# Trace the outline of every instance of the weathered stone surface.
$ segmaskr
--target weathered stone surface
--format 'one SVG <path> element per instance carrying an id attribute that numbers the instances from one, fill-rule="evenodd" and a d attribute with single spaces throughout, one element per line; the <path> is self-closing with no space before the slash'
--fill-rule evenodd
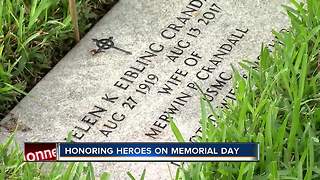
<path id="1" fill-rule="evenodd" d="M 168 112 L 173 117 L 186 139 L 199 133 L 199 93 L 191 83 L 197 82 L 208 95 L 208 99 L 213 98 L 212 104 L 222 107 L 225 99 L 232 99 L 232 92 L 230 86 L 232 74 L 230 64 L 237 64 L 240 60 L 247 59 L 256 60 L 262 43 L 269 43 L 272 39 L 271 29 L 279 30 L 287 26 L 287 21 L 281 6 L 287 0 L 179 0 L 175 1 L 161 0 L 153 1 L 121 0 L 56 66 L 52 69 L 12 111 L 12 115 L 5 118 L 3 124 L 12 117 L 25 126 L 24 130 L 18 131 L 17 138 L 21 141 L 63 141 L 69 131 L 73 131 L 73 141 L 96 141 L 100 142 L 119 141 L 123 142 L 128 141 L 176 141 L 166 119 Z M 104 171 L 112 172 L 115 178 L 126 177 L 126 172 L 131 171 L 135 174 L 142 173 L 143 168 L 147 168 L 147 179 L 166 179 L 170 177 L 167 164 L 174 171 L 175 167 L 169 163 L 96 163 L 97 173 Z M 106 38 L 112 36 L 115 46 L 131 52 L 131 56 L 115 49 L 110 49 L 93 56 L 89 51 L 96 48 L 93 38 L 99 39 Z M 2 140 L 7 134 L 4 128 L 0 135 Z M 195 8 L 196 12 L 182 12 Z M 167 94 L 163 88 L 173 89 Z M 153 54 L 153 57 L 140 58 L 140 57 Z"/>

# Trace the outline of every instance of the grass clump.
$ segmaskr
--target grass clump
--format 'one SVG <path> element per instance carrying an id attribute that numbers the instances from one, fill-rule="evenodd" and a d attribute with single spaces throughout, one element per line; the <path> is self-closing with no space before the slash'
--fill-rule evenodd
<path id="1" fill-rule="evenodd" d="M 318 66 L 320 62 L 320 0 L 308 0 L 305 4 L 292 0 L 294 8 L 285 7 L 291 20 L 291 26 L 288 32 L 274 32 L 277 42 L 272 52 L 266 47 L 262 48 L 258 67 L 253 62 L 245 62 L 240 65 L 247 71 L 247 78 L 244 78 L 235 70 L 234 86 L 236 95 L 236 101 L 230 104 L 230 109 L 215 109 L 205 100 L 201 98 L 201 118 L 202 136 L 198 138 L 198 142 L 256 142 L 260 144 L 260 162 L 244 162 L 240 163 L 232 162 L 189 163 L 179 168 L 178 177 L 182 179 L 320 179 L 320 145 L 319 141 L 320 133 L 320 70 Z M 182 139 L 177 127 L 172 127 L 180 142 Z M 208 115 L 214 115 L 218 126 L 208 119 Z"/>
<path id="2" fill-rule="evenodd" d="M 48 163 L 24 162 L 23 153 L 20 148 L 18 144 L 14 143 L 14 136 L 12 135 L 5 142 L 0 144 L 0 179 L 20 180 L 21 179 L 25 180 L 42 179 L 60 179 L 64 180 L 77 179 L 88 179 L 93 180 L 96 178 L 94 173 L 94 169 L 91 163 L 70 163 L 52 162 Z M 109 173 L 104 173 L 98 178 L 102 180 L 107 180 L 111 177 Z"/>
<path id="3" fill-rule="evenodd" d="M 68 0 L 0 0 L 0 120 L 21 97 L 24 91 L 28 91 L 43 77 L 46 72 L 72 48 L 75 42 L 73 36 L 71 19 L 68 9 Z M 82 35 L 105 13 L 116 0 L 79 0 L 77 3 L 79 18 L 79 28 Z"/>
<path id="4" fill-rule="evenodd" d="M 64 162 L 25 162 L 23 153 L 20 148 L 18 144 L 14 141 L 14 133 L 11 136 L 7 138 L 5 142 L 0 143 L 0 179 L 21 180 L 47 179 L 50 180 L 56 179 L 57 180 L 95 180 L 93 179 L 107 180 L 112 179 L 111 174 L 106 172 L 103 173 L 98 177 L 95 176 L 95 172 L 92 163 L 74 162 L 62 163 Z M 138 179 L 143 180 L 145 179 L 146 169 L 144 169 L 140 177 L 135 177 L 131 172 L 127 172 L 128 179 L 134 180 Z M 67 142 L 71 142 L 71 133 L 68 134 Z"/>

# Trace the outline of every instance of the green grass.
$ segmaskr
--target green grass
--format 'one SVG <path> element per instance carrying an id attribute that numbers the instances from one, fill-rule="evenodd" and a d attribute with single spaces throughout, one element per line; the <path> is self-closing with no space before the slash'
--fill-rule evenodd
<path id="1" fill-rule="evenodd" d="M 252 62 L 241 63 L 241 67 L 246 70 L 248 78 L 244 78 L 235 70 L 234 84 L 236 95 L 236 101 L 230 104 L 230 109 L 216 109 L 202 97 L 201 102 L 201 120 L 202 134 L 197 142 L 260 142 L 260 161 L 255 163 L 249 162 L 236 163 L 232 162 L 189 163 L 180 167 L 178 175 L 180 179 L 309 179 L 320 179 L 320 145 L 319 141 L 320 133 L 320 70 L 317 66 L 320 61 L 320 0 L 308 0 L 306 4 L 301 4 L 291 0 L 295 8 L 285 7 L 291 20 L 291 26 L 289 32 L 274 32 L 275 36 L 279 41 L 271 53 L 266 46 L 261 49 L 261 56 L 258 67 Z M 183 140 L 178 129 L 172 121 L 172 128 L 179 141 Z M 216 127 L 207 117 L 213 113 L 219 126 Z"/>
<path id="2" fill-rule="evenodd" d="M 13 142 L 14 137 L 13 135 L 7 139 L 7 141 L 0 145 L 0 179 L 6 179 L 15 180 L 22 179 L 26 180 L 41 179 L 48 179 L 52 180 L 57 179 L 61 180 L 82 179 L 86 180 L 91 179 L 95 179 L 93 167 L 91 163 L 44 163 L 28 162 L 24 162 L 23 153 L 18 145 Z M 99 178 L 102 180 L 106 180 L 110 179 L 110 173 L 103 173 Z"/>
<path id="3" fill-rule="evenodd" d="M 93 164 L 89 163 L 85 163 L 81 162 L 77 163 L 47 162 L 48 163 L 36 162 L 24 162 L 24 156 L 22 151 L 18 144 L 14 140 L 14 134 L 13 134 L 5 140 L 7 141 L 0 144 L 0 179 L 21 180 L 19 179 L 28 180 L 40 179 L 57 180 L 76 180 L 80 179 L 87 180 L 92 180 L 96 179 L 105 180 L 111 179 L 111 174 L 106 172 L 102 173 L 99 177 L 95 177 Z M 138 179 L 143 180 L 145 179 L 146 169 L 144 169 L 140 177 L 141 178 L 135 178 L 131 172 L 127 172 L 128 177 L 132 180 Z M 70 142 L 71 138 L 71 133 L 68 134 L 67 142 Z"/>
<path id="4" fill-rule="evenodd" d="M 0 0 L 0 119 L 7 114 L 8 110 L 20 100 L 24 91 L 28 91 L 43 77 L 45 73 L 67 53 L 73 46 L 75 42 L 72 27 L 71 19 L 68 10 L 68 0 Z M 79 27 L 82 35 L 93 25 L 92 22 L 96 22 L 116 0 L 79 0 L 77 3 L 79 18 Z"/>

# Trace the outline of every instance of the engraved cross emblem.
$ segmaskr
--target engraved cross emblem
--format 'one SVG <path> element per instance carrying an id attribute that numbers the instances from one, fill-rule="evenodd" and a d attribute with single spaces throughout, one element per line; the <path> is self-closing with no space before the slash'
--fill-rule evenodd
<path id="1" fill-rule="evenodd" d="M 107 50 L 112 48 L 117 50 L 120 51 L 121 51 L 129 55 L 133 54 L 132 53 L 128 51 L 122 49 L 115 46 L 113 41 L 113 37 L 108 37 L 110 38 L 102 39 L 92 39 L 94 43 L 95 42 L 97 47 L 99 48 L 97 49 L 95 49 L 91 50 L 92 54 L 94 55 L 98 53 L 105 52 L 104 50 Z"/>

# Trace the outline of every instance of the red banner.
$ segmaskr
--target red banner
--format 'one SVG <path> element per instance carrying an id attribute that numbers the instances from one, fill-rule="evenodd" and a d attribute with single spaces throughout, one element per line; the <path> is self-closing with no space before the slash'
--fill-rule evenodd
<path id="1" fill-rule="evenodd" d="M 25 161 L 56 161 L 57 157 L 56 150 L 56 143 L 25 143 L 24 148 L 24 157 Z"/>

